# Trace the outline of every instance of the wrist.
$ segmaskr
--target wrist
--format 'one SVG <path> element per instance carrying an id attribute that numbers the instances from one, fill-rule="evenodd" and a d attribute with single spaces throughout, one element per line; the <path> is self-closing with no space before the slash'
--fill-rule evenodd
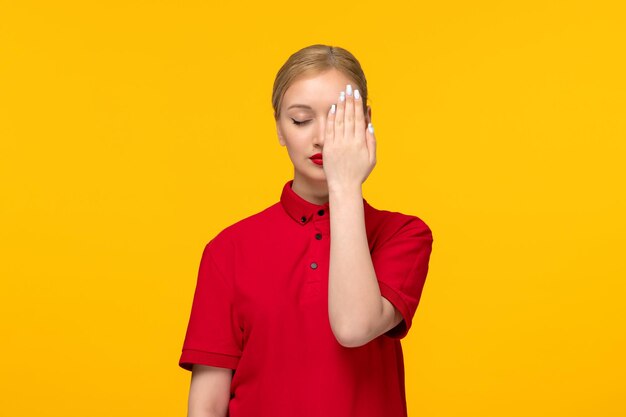
<path id="1" fill-rule="evenodd" d="M 329 199 L 331 195 L 335 197 L 352 197 L 357 196 L 362 199 L 362 184 L 356 183 L 328 183 Z"/>

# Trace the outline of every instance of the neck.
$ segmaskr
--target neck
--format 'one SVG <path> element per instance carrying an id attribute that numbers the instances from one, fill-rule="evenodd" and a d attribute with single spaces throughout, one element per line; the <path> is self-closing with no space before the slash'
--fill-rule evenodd
<path id="1" fill-rule="evenodd" d="M 327 183 L 325 179 L 321 180 L 313 180 L 309 178 L 298 176 L 297 172 L 294 172 L 294 180 L 292 184 L 292 188 L 294 192 L 304 199 L 314 204 L 320 205 L 329 202 L 329 195 Z"/>

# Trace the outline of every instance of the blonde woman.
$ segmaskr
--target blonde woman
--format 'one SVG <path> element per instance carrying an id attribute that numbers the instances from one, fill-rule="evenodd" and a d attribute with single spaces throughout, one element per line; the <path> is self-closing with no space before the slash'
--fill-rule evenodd
<path id="1" fill-rule="evenodd" d="M 189 416 L 272 417 L 407 417 L 401 339 L 407 335 L 420 299 L 427 273 L 433 240 L 430 228 L 417 216 L 373 208 L 362 195 L 362 185 L 376 165 L 376 141 L 371 120 L 371 107 L 367 105 L 367 82 L 358 60 L 344 48 L 313 44 L 292 54 L 276 75 L 272 98 L 279 145 L 286 147 L 295 174 L 277 190 L 277 202 L 262 211 L 226 227 L 206 244 L 202 255 L 190 317 L 179 365 L 192 373 L 189 401 Z"/>

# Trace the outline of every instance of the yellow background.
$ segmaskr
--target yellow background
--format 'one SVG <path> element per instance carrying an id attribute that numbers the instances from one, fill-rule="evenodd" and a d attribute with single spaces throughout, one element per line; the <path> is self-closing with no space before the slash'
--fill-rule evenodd
<path id="1" fill-rule="evenodd" d="M 318 42 L 345 47 L 359 58 L 368 78 L 379 162 L 364 186 L 364 195 L 374 207 L 418 215 L 431 226 L 435 239 L 429 274 L 411 332 L 404 341 L 409 416 L 625 416 L 626 176 L 625 12 L 618 2 L 542 1 L 403 2 L 285 2 L 220 5 L 206 1 L 0 2 L 0 231 L 1 415 L 11 416 L 185 416 L 190 373 L 177 367 L 203 245 L 223 228 L 278 201 L 283 184 L 292 177 L 292 164 L 276 137 L 270 99 L 274 75 L 291 53 Z"/>

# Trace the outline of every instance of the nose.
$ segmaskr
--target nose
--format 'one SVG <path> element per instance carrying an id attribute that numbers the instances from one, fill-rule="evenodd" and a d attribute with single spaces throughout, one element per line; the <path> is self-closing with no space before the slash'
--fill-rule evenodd
<path id="1" fill-rule="evenodd" d="M 315 135 L 314 140 L 314 144 L 319 146 L 323 146 L 325 137 L 326 123 L 326 118 L 322 118 L 320 124 L 319 122 L 318 131 Z"/>

